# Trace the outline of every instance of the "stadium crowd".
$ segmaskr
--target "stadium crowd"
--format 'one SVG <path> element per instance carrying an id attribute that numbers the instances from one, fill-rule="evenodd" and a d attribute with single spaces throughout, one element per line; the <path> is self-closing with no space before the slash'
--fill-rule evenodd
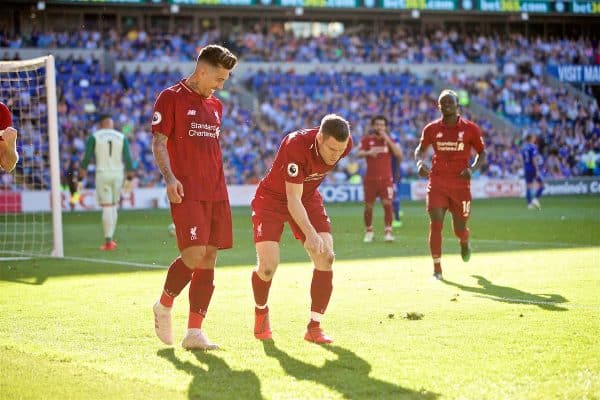
<path id="1" fill-rule="evenodd" d="M 225 106 L 221 140 L 228 184 L 256 183 L 270 167 L 282 135 L 300 126 L 316 126 L 321 115 L 333 111 L 351 121 L 355 142 L 364 134 L 372 114 L 384 114 L 390 119 L 393 136 L 400 142 L 404 155 L 402 174 L 407 177 L 417 176 L 411 154 L 417 144 L 422 127 L 430 120 L 437 118 L 436 92 L 430 82 L 421 79 L 400 68 L 368 76 L 349 70 L 342 73 L 316 72 L 304 76 L 278 70 L 258 71 L 246 82 L 247 88 L 256 93 L 260 103 L 257 110 L 248 110 L 241 106 L 235 85 L 218 93 Z M 476 78 L 459 73 L 439 75 L 450 87 L 461 88 L 470 94 L 470 98 L 519 125 L 524 133 L 536 133 L 543 158 L 542 175 L 557 178 L 581 175 L 600 175 L 600 115 L 597 104 L 587 108 L 561 88 L 554 88 L 543 83 L 535 69 L 509 71 Z M 161 184 L 161 176 L 155 166 L 151 149 L 150 117 L 154 99 L 161 89 L 181 79 L 181 73 L 155 70 L 150 73 L 123 70 L 113 74 L 105 70 L 100 62 L 91 58 L 72 58 L 58 61 L 58 107 L 62 165 L 66 173 L 77 170 L 87 137 L 93 130 L 97 113 L 109 111 L 114 117 L 117 127 L 129 136 L 133 157 L 140 165 L 135 185 L 146 187 Z M 463 112 L 483 128 L 488 147 L 488 164 L 479 172 L 483 177 L 512 178 L 522 176 L 522 165 L 519 153 L 522 138 L 496 129 L 489 121 L 471 116 L 467 108 Z M 349 156 L 329 178 L 330 182 L 354 182 L 363 172 L 364 164 Z M 103 35 L 84 36 L 71 43 L 69 34 L 61 36 L 60 43 L 81 45 L 83 38 L 93 43 Z M 35 160 L 39 152 L 23 150 L 23 161 Z M 37 43 L 55 43 L 38 37 Z"/>
<path id="2" fill-rule="evenodd" d="M 546 64 L 600 64 L 600 43 L 588 38 L 555 38 L 527 37 L 519 33 L 501 36 L 480 34 L 462 35 L 455 30 L 444 31 L 440 29 L 424 32 L 413 30 L 403 26 L 388 28 L 375 32 L 364 29 L 354 33 L 341 33 L 336 36 L 299 37 L 281 23 L 273 23 L 268 26 L 258 24 L 247 29 L 233 29 L 228 35 L 212 28 L 194 34 L 191 29 L 179 28 L 173 32 L 131 29 L 121 32 L 111 29 L 104 31 L 92 30 L 32 32 L 13 36 L 0 29 L 0 47 L 16 49 L 27 47 L 105 49 L 116 59 L 132 61 L 187 61 L 194 60 L 199 49 L 205 44 L 214 42 L 223 43 L 245 61 L 322 62 L 381 62 L 405 64 L 410 63 L 492 63 L 502 65 L 508 60 L 529 59 Z"/>

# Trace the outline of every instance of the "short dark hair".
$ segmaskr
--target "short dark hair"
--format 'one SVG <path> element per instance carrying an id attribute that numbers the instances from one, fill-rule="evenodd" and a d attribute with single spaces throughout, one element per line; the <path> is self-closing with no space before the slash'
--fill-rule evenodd
<path id="1" fill-rule="evenodd" d="M 106 113 L 103 113 L 98 115 L 97 122 L 99 123 L 107 119 L 112 119 L 112 116 L 110 114 Z"/>
<path id="2" fill-rule="evenodd" d="M 350 129 L 349 122 L 340 116 L 333 114 L 328 114 L 321 120 L 320 129 L 321 133 L 325 136 L 330 136 L 334 137 L 337 141 L 342 142 L 346 141 L 350 135 Z"/>
<path id="3" fill-rule="evenodd" d="M 234 68 L 237 62 L 237 58 L 231 51 L 226 48 L 222 46 L 216 45 L 210 45 L 203 47 L 200 51 L 197 59 L 197 63 L 202 62 L 206 62 L 211 65 L 215 67 L 222 67 L 228 70 L 230 70 Z"/>
<path id="4" fill-rule="evenodd" d="M 388 124 L 388 119 L 383 115 L 373 115 L 371 119 L 371 124 L 373 124 L 378 120 L 383 120 L 387 128 Z"/>

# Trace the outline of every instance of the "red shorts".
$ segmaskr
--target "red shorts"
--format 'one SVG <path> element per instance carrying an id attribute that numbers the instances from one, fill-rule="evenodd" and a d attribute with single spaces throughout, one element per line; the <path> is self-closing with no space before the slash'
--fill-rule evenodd
<path id="1" fill-rule="evenodd" d="M 181 204 L 171 203 L 171 215 L 176 228 L 176 235 L 179 249 L 181 250 L 193 246 L 213 246 L 219 249 L 227 249 L 232 247 L 232 227 L 231 210 L 228 200 L 218 201 L 203 201 L 187 200 L 184 198 Z"/>
<path id="2" fill-rule="evenodd" d="M 279 242 L 282 234 L 285 222 L 288 222 L 295 238 L 303 242 L 305 241 L 306 237 L 289 213 L 287 209 L 287 204 L 275 201 L 267 197 L 257 195 L 252 201 L 251 205 L 252 209 L 252 219 L 255 243 L 266 241 L 272 241 Z M 331 232 L 331 225 L 330 220 L 323 205 L 321 195 L 317 195 L 308 201 L 303 203 L 307 212 L 310 222 L 317 232 Z"/>
<path id="3" fill-rule="evenodd" d="M 364 183 L 364 198 L 365 202 L 370 203 L 374 203 L 377 197 L 383 200 L 393 200 L 394 191 L 393 182 L 390 180 L 365 180 Z"/>
<path id="4" fill-rule="evenodd" d="M 443 208 L 447 209 L 456 217 L 461 217 L 466 219 L 470 216 L 471 202 L 471 194 L 470 187 L 466 186 L 454 187 L 448 187 L 440 185 L 433 185 L 429 184 L 427 190 L 427 199 L 426 197 L 427 212 L 434 208 Z"/>

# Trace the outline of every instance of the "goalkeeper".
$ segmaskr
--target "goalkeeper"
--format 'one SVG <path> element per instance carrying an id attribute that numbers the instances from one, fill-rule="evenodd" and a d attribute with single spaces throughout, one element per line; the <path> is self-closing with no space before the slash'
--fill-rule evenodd
<path id="1" fill-rule="evenodd" d="M 0 102 L 0 169 L 9 172 L 14 169 L 19 158 L 16 148 L 17 130 L 12 127 L 12 118 L 11 113 L 8 108 L 4 103 Z"/>
<path id="2" fill-rule="evenodd" d="M 124 168 L 131 172 L 137 167 L 131 157 L 128 140 L 124 134 L 114 129 L 113 119 L 108 115 L 101 115 L 99 119 L 99 129 L 92 134 L 87 140 L 85 154 L 81 164 L 82 169 L 80 176 L 84 179 L 92 155 L 95 156 L 96 165 L 95 169 L 96 173 L 96 195 L 98 203 L 102 208 L 102 220 L 105 242 L 99 250 L 110 251 L 115 250 L 117 245 L 113 238 L 117 222 L 117 203 L 120 198 L 121 190 L 131 190 L 131 176 L 128 176 L 124 186 Z"/>

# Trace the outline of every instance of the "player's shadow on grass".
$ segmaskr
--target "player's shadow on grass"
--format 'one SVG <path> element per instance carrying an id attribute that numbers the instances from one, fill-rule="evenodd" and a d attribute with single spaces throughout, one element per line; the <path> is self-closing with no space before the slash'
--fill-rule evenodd
<path id="1" fill-rule="evenodd" d="M 569 302 L 566 298 L 558 294 L 535 294 L 526 292 L 512 287 L 495 285 L 490 281 L 483 277 L 478 275 L 472 275 L 472 277 L 477 279 L 479 287 L 462 285 L 458 283 L 446 280 L 442 280 L 445 284 L 453 286 L 465 291 L 476 293 L 493 300 L 502 302 L 511 303 L 532 304 L 549 311 L 567 311 L 567 309 L 556 304 Z"/>
<path id="2" fill-rule="evenodd" d="M 189 386 L 188 395 L 188 399 L 235 399 L 240 398 L 251 400 L 262 400 L 261 388 L 261 384 L 256 374 L 249 370 L 237 371 L 232 369 L 220 358 L 209 352 L 199 350 L 192 352 L 202 365 L 198 365 L 187 361 L 183 362 L 176 356 L 173 348 L 158 350 L 157 355 L 164 358 L 169 361 L 178 369 L 186 372 L 194 378 Z"/>
<path id="3" fill-rule="evenodd" d="M 278 360 L 285 373 L 299 380 L 311 381 L 328 387 L 343 395 L 347 399 L 408 399 L 431 400 L 438 398 L 438 394 L 424 390 L 416 391 L 374 378 L 370 377 L 371 365 L 351 351 L 338 346 L 330 345 L 324 345 L 320 347 L 337 355 L 337 359 L 332 361 L 327 360 L 321 368 L 294 358 L 278 348 L 272 340 L 262 341 L 264 348 L 265 354 Z"/>

